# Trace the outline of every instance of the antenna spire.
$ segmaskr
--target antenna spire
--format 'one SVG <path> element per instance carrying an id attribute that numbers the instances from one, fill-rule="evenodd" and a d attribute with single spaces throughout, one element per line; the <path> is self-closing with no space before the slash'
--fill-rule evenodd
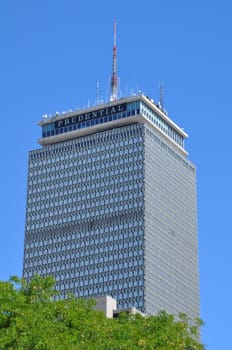
<path id="1" fill-rule="evenodd" d="M 100 101 L 99 95 L 100 85 L 98 81 L 96 84 L 96 104 L 99 105 Z"/>
<path id="2" fill-rule="evenodd" d="M 163 110 L 164 108 L 163 96 L 164 92 L 164 88 L 162 83 L 160 81 L 159 88 L 159 96 L 160 94 L 159 99 L 159 104 L 161 109 Z"/>
<path id="3" fill-rule="evenodd" d="M 117 69 L 117 65 L 116 48 L 116 21 L 114 21 L 114 38 L 113 55 L 113 62 L 112 69 L 111 86 L 111 92 L 110 101 L 114 101 L 117 100 L 118 96 L 118 86 Z"/>

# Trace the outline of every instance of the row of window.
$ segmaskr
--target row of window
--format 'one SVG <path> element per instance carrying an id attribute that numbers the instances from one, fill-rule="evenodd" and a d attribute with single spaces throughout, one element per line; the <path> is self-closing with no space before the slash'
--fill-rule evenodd
<path id="1" fill-rule="evenodd" d="M 91 182 L 89 181 L 82 187 L 82 183 L 77 182 L 76 185 L 73 180 L 72 181 L 60 181 L 49 182 L 38 184 L 30 184 L 28 187 L 28 203 L 38 202 L 44 196 L 46 196 L 45 199 L 54 198 L 59 198 L 61 201 L 63 197 L 67 195 L 72 195 L 78 194 L 81 198 L 86 199 L 95 198 L 95 194 L 99 193 L 99 197 L 106 194 L 119 193 L 126 191 L 137 190 L 143 187 L 143 181 L 144 176 L 142 172 L 135 172 L 137 173 L 126 174 L 122 177 L 116 175 L 110 178 L 109 182 L 105 181 L 109 185 L 104 186 L 104 182 L 99 181 L 100 173 L 95 179 L 93 178 Z M 79 184 L 81 187 L 78 187 Z"/>
<path id="2" fill-rule="evenodd" d="M 56 215 L 54 212 L 50 211 L 48 215 L 44 214 L 44 211 L 38 211 L 36 216 L 29 214 L 27 216 L 27 222 L 26 226 L 27 230 L 32 230 L 40 228 L 46 228 L 56 226 L 54 225 L 77 223 L 80 221 L 84 221 L 93 219 L 98 217 L 103 220 L 106 215 L 118 214 L 121 212 L 129 211 L 128 212 L 136 210 L 144 207 L 144 203 L 141 201 L 124 201 L 106 206 L 103 205 L 93 209 L 93 210 L 83 208 L 73 213 L 69 213 L 66 209 L 60 209 L 60 214 Z"/>
<path id="3" fill-rule="evenodd" d="M 31 253 L 36 252 L 33 255 L 37 256 L 42 255 L 42 251 L 48 254 L 53 253 L 68 252 L 75 253 L 77 248 L 94 249 L 102 249 L 109 246 L 108 250 L 112 251 L 116 247 L 122 249 L 131 247 L 132 245 L 136 246 L 138 245 L 137 241 L 140 241 L 143 237 L 144 232 L 142 228 L 138 230 L 135 228 L 131 231 L 128 232 L 116 231 L 116 227 L 112 235 L 110 230 L 105 230 L 104 234 L 98 235 L 95 232 L 90 236 L 87 232 L 85 237 L 83 233 L 83 238 L 80 239 L 80 235 L 78 235 L 74 241 L 69 241 L 63 242 L 59 241 L 55 238 L 50 240 L 45 243 L 42 239 L 39 243 L 37 242 L 26 242 L 25 249 L 30 251 Z"/>
<path id="4" fill-rule="evenodd" d="M 117 284 L 113 286 L 110 280 L 108 283 L 100 284 L 80 285 L 78 287 L 74 287 L 74 284 L 70 283 L 62 284 L 57 284 L 58 289 L 62 291 L 63 290 L 73 290 L 74 294 L 79 297 L 84 296 L 96 296 L 110 293 L 118 301 L 122 300 L 122 301 L 126 299 L 128 303 L 130 297 L 131 298 L 134 299 L 138 297 L 144 297 L 144 293 L 143 288 L 140 287 L 136 285 L 132 287 L 126 287 L 126 286 L 125 282 L 118 280 Z M 84 295 L 80 294 L 84 292 Z"/>
<path id="5" fill-rule="evenodd" d="M 92 263 L 88 265 L 84 266 L 77 259 L 70 261 L 65 264 L 61 262 L 58 262 L 50 264 L 45 264 L 42 274 L 47 274 L 51 273 L 55 276 L 57 281 L 70 280 L 76 280 L 77 277 L 79 282 L 79 278 L 85 279 L 92 278 L 97 278 L 101 276 L 105 276 L 106 277 L 110 275 L 117 276 L 114 278 L 126 278 L 127 283 L 131 279 L 133 280 L 139 276 L 142 276 L 144 272 L 144 261 L 141 251 L 140 254 L 135 257 L 120 258 L 114 257 L 115 262 L 111 260 L 107 265 L 104 261 L 100 262 L 98 261 L 96 262 L 92 261 Z M 35 266 L 24 266 L 25 272 L 36 273 L 41 269 L 41 265 L 35 264 Z M 26 263 L 29 264 L 30 260 Z"/>
<path id="6" fill-rule="evenodd" d="M 64 169 L 69 169 L 70 164 L 75 166 L 86 165 L 101 162 L 105 160 L 109 162 L 116 161 L 114 162 L 121 161 L 121 165 L 125 162 L 130 162 L 131 159 L 135 158 L 140 154 L 143 149 L 143 141 L 139 141 L 135 136 L 132 143 L 126 143 L 122 146 L 118 146 L 118 142 L 113 143 L 111 140 L 110 149 L 105 151 L 104 143 L 99 150 L 94 146 L 90 147 L 86 150 L 81 148 L 76 150 L 71 151 L 67 156 L 65 153 L 64 147 L 62 147 L 62 143 L 59 143 L 60 148 L 58 153 L 49 153 L 45 152 L 44 156 L 37 159 L 36 154 L 41 154 L 41 149 L 35 150 L 30 153 L 30 158 L 33 162 L 29 165 L 29 169 L 33 169 L 36 164 L 36 167 L 41 167 L 41 169 L 48 164 L 50 169 L 53 171 L 57 170 L 56 165 L 57 162 L 62 165 Z M 125 160 L 120 159 L 121 155 L 125 156 Z M 56 143 L 54 146 L 52 147 L 57 147 Z M 78 139 L 75 139 L 77 143 Z"/>
<path id="7" fill-rule="evenodd" d="M 102 259 L 105 260 L 110 261 L 119 257 L 127 258 L 131 256 L 138 256 L 139 253 L 143 251 L 142 247 L 143 243 L 143 239 L 141 236 L 134 239 L 134 241 L 130 240 L 120 241 L 111 241 L 105 242 L 100 245 L 99 243 L 95 245 L 94 244 L 87 246 L 81 246 L 81 242 L 77 242 L 75 249 L 63 249 L 59 246 L 50 248 L 48 247 L 41 248 L 37 250 L 33 248 L 25 251 L 25 262 L 28 258 L 32 258 L 36 259 L 38 256 L 38 261 L 41 261 L 41 259 L 48 262 L 62 261 L 66 261 L 70 259 L 74 259 L 80 257 L 86 256 L 86 262 L 89 261 L 89 257 L 94 256 L 94 259 L 98 260 Z M 134 247 L 133 251 L 127 250 Z M 139 250 L 136 249 L 140 246 Z"/>
<path id="8" fill-rule="evenodd" d="M 108 241 L 115 241 L 127 239 L 133 240 L 137 236 L 143 235 L 143 230 L 144 220 L 139 214 L 135 215 L 120 217 L 114 221 L 113 216 L 104 221 L 104 226 L 101 221 L 101 227 L 98 222 L 91 222 L 89 228 L 89 225 L 79 225 L 77 231 L 70 232 L 70 228 L 67 234 L 63 231 L 56 230 L 55 234 L 47 234 L 42 237 L 35 235 L 34 239 L 30 237 L 25 243 L 25 248 L 30 250 L 34 248 L 38 250 L 43 247 L 49 249 L 54 248 L 55 252 L 59 246 L 66 247 L 66 249 L 70 249 L 76 246 L 76 242 L 80 241 L 82 246 L 88 246 L 92 242 L 96 244 L 102 243 Z"/>
<path id="9" fill-rule="evenodd" d="M 42 127 L 42 136 L 43 138 L 52 136 L 65 133 L 76 130 L 86 128 L 105 123 L 118 120 L 139 114 L 140 110 L 136 108 L 132 109 L 130 108 L 126 111 L 115 114 L 112 114 L 102 117 L 76 123 L 71 125 L 58 128 L 55 127 L 56 123 L 54 122 L 50 124 L 48 124 Z"/>
<path id="10" fill-rule="evenodd" d="M 133 266 L 131 265 L 138 266 L 140 263 L 140 259 L 144 252 L 144 248 L 141 241 L 137 241 L 136 244 L 125 246 L 118 251 L 120 244 L 118 247 L 114 246 L 110 249 L 106 245 L 103 249 L 83 250 L 77 250 L 73 252 L 66 252 L 65 255 L 49 255 L 45 251 L 38 255 L 37 252 L 25 252 L 25 267 L 28 266 L 28 267 L 53 264 L 57 263 L 57 267 L 62 269 L 79 267 L 84 266 L 91 268 L 92 264 L 99 264 L 98 267 L 99 269 L 104 268 L 100 265 L 108 262 L 112 264 L 112 268 L 118 264 L 122 267 Z M 129 249 L 133 248 L 133 252 Z M 54 266 L 55 270 L 56 268 L 55 264 Z"/>
<path id="11" fill-rule="evenodd" d="M 118 183 L 122 184 L 128 181 L 135 181 L 139 179 L 143 178 L 143 163 L 133 167 L 127 168 L 118 167 L 111 169 L 101 169 L 96 172 L 92 171 L 87 173 L 86 171 L 82 172 L 81 173 L 81 169 L 75 170 L 71 176 L 54 175 L 53 180 L 51 175 L 42 175 L 37 178 L 30 174 L 28 186 L 29 190 L 33 190 L 33 187 L 38 186 L 43 187 L 47 185 L 47 189 L 50 189 L 52 186 L 58 188 L 58 187 L 73 186 L 78 184 L 82 185 L 81 189 L 75 189 L 79 192 L 93 189 L 103 187 L 103 188 L 111 186 L 110 188 Z"/>
<path id="12" fill-rule="evenodd" d="M 60 205 L 68 205 L 68 203 L 76 204 L 77 205 L 80 200 L 83 201 L 93 200 L 94 199 L 98 201 L 113 195 L 114 194 L 120 197 L 122 194 L 122 192 L 126 192 L 129 200 L 137 197 L 137 193 L 142 193 L 144 185 L 142 181 L 142 174 L 138 174 L 138 178 L 133 180 L 128 181 L 124 183 L 121 183 L 121 179 L 116 177 L 114 179 L 114 185 L 106 187 L 102 186 L 100 182 L 96 179 L 95 187 L 81 193 L 82 187 L 78 188 L 75 186 L 56 187 L 52 184 L 49 183 L 45 185 L 39 187 L 31 188 L 30 193 L 28 189 L 28 195 L 27 204 L 29 210 L 31 204 L 34 206 L 39 206 L 38 208 L 39 210 L 41 205 L 44 205 L 46 209 Z M 127 192 L 131 191 L 132 195 Z"/>
<path id="13" fill-rule="evenodd" d="M 73 274 L 67 270 L 66 271 L 60 270 L 53 271 L 55 270 L 48 267 L 42 268 L 38 266 L 34 269 L 28 268 L 24 268 L 24 277 L 28 278 L 32 277 L 35 273 L 41 275 L 47 275 L 52 274 L 57 282 L 61 281 L 63 285 L 66 280 L 66 283 L 71 283 L 77 287 L 83 285 L 81 286 L 86 286 L 94 284 L 108 283 L 113 282 L 113 285 L 117 286 L 120 281 L 120 285 L 124 284 L 125 288 L 129 288 L 130 285 L 143 285 L 144 270 L 140 267 L 144 266 L 141 264 L 133 268 L 135 269 L 123 268 L 122 269 L 116 268 L 107 272 L 101 273 L 91 273 L 87 270 L 83 271 L 77 269 Z"/>
<path id="14" fill-rule="evenodd" d="M 49 179 L 53 181 L 67 178 L 71 179 L 76 177 L 78 175 L 82 175 L 86 173 L 90 173 L 95 172 L 104 171 L 104 177 L 102 174 L 101 179 L 111 175 L 117 175 L 117 172 L 121 174 L 133 172 L 142 169 L 144 165 L 142 161 L 143 161 L 143 154 L 138 155 L 138 153 L 136 157 L 123 157 L 115 159 L 112 158 L 110 162 L 106 160 L 89 163 L 88 165 L 80 164 L 75 164 L 76 162 L 69 163 L 69 167 L 65 169 L 65 165 L 61 163 L 57 163 L 54 166 L 46 165 L 35 168 L 29 172 L 29 176 L 33 178 L 36 183 L 36 179 L 41 180 L 47 181 Z"/>
<path id="15" fill-rule="evenodd" d="M 116 196 L 113 198 L 109 196 L 100 198 L 95 198 L 93 197 L 89 199 L 83 198 L 82 196 L 78 196 L 73 202 L 65 203 L 64 199 L 56 202 L 51 205 L 49 203 L 39 202 L 34 208 L 30 209 L 28 207 L 27 216 L 27 221 L 35 220 L 43 218 L 52 218 L 56 220 L 63 215 L 67 214 L 71 217 L 72 216 L 82 216 L 90 217 L 96 215 L 111 213 L 124 209 L 131 209 L 144 206 L 142 193 L 138 195 L 134 195 L 131 199 L 129 195 L 121 196 Z"/>
<path id="16" fill-rule="evenodd" d="M 49 208 L 56 208 L 60 206 L 66 206 L 68 211 L 70 211 L 69 208 L 75 206 L 79 206 L 79 202 L 83 197 L 83 193 L 77 192 L 81 190 L 81 187 L 75 188 L 71 192 L 61 196 L 58 191 L 53 191 L 51 192 L 45 191 L 38 193 L 36 197 L 34 196 L 28 199 L 28 214 L 32 211 L 41 210 Z M 137 200 L 143 196 L 143 190 L 135 187 L 138 186 L 134 186 L 130 192 L 126 192 L 126 187 L 122 186 L 123 187 L 106 187 L 98 188 L 94 191 L 88 192 L 84 194 L 84 203 L 81 205 L 87 208 L 94 206 L 91 204 L 94 200 L 99 201 L 101 205 L 114 203 L 114 199 L 112 197 L 113 194 L 118 197 L 117 201 L 128 200 Z M 30 204 L 34 203 L 34 205 Z"/>
<path id="17" fill-rule="evenodd" d="M 124 212 L 120 212 L 107 215 L 104 216 L 104 220 L 102 220 L 102 217 L 96 217 L 90 220 L 79 221 L 69 225 L 60 225 L 59 227 L 55 227 L 55 235 L 53 232 L 52 235 L 59 242 L 67 242 L 71 239 L 75 239 L 75 236 L 84 238 L 85 240 L 85 236 L 93 235 L 95 231 L 96 234 L 106 232 L 115 232 L 128 228 L 130 229 L 134 227 L 142 226 L 144 221 L 144 211 L 142 207 L 138 209 L 131 210 Z M 47 236 L 51 237 L 51 232 L 47 230 L 40 236 L 41 231 L 32 233 L 27 231 L 26 235 L 30 241 L 37 241 L 39 237 L 41 240 L 45 239 L 45 242 Z M 70 230 L 75 230 L 71 234 Z"/>
<path id="18" fill-rule="evenodd" d="M 106 227 L 102 234 L 98 234 L 94 229 L 91 233 L 89 232 L 84 232 L 81 234 L 77 234 L 75 240 L 70 241 L 68 240 L 63 242 L 62 240 L 55 237 L 52 239 L 47 240 L 43 240 L 35 242 L 26 242 L 25 249 L 27 249 L 31 252 L 35 251 L 40 256 L 42 251 L 46 250 L 46 253 L 54 252 L 58 253 L 64 251 L 74 251 L 78 248 L 84 248 L 89 249 L 91 248 L 102 249 L 103 245 L 112 247 L 111 246 L 115 247 L 119 246 L 120 249 L 124 247 L 131 246 L 134 242 L 135 246 L 138 239 L 139 240 L 143 237 L 144 233 L 143 227 L 139 228 L 134 227 L 133 230 L 125 231 L 120 230 L 114 226 L 115 229 Z"/>
<path id="19" fill-rule="evenodd" d="M 30 152 L 30 157 L 35 160 L 38 159 L 40 165 L 47 161 L 47 157 L 51 160 L 53 155 L 63 157 L 64 160 L 68 160 L 71 153 L 77 151 L 84 156 L 88 157 L 89 147 L 92 151 L 93 146 L 97 146 L 100 148 L 97 148 L 98 152 L 102 152 L 107 145 L 111 146 L 112 141 L 117 150 L 121 146 L 127 145 L 132 143 L 136 144 L 142 140 L 143 130 L 143 125 L 139 124 L 134 124 L 124 127 L 110 130 L 92 135 L 77 138 L 67 141 L 64 143 L 53 144 L 42 149 Z"/>

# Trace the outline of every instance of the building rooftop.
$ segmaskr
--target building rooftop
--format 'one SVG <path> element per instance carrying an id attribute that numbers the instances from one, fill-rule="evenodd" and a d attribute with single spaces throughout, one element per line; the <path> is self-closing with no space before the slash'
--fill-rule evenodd
<path id="1" fill-rule="evenodd" d="M 105 314 L 107 318 L 118 318 L 120 313 L 125 312 L 123 313 L 138 314 L 144 316 L 146 315 L 134 307 L 132 307 L 120 309 L 117 308 L 117 300 L 108 295 L 104 295 L 96 298 L 96 304 L 94 309 L 97 311 L 103 311 Z"/>

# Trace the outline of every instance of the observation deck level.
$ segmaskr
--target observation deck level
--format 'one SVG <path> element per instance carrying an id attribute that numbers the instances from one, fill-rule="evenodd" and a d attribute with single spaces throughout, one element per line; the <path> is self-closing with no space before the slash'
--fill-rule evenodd
<path id="1" fill-rule="evenodd" d="M 141 94 L 130 97 L 84 109 L 55 115 L 51 117 L 44 118 L 38 123 L 42 128 L 42 137 L 37 141 L 40 145 L 45 146 L 71 139 L 111 129 L 116 128 L 135 123 L 145 123 L 164 136 L 167 141 L 172 143 L 182 154 L 187 155 L 187 153 L 184 148 L 184 140 L 189 136 L 176 124 L 150 99 Z"/>

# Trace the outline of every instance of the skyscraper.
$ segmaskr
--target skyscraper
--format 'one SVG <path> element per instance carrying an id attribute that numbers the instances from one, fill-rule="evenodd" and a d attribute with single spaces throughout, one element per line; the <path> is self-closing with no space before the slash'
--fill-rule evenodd
<path id="1" fill-rule="evenodd" d="M 40 122 L 42 133 L 39 143 L 42 147 L 30 152 L 28 170 L 27 203 L 23 275 L 26 279 L 30 279 L 35 273 L 54 276 L 61 296 L 65 298 L 70 291 L 77 297 L 94 297 L 108 295 L 117 299 L 118 308 L 135 307 L 145 313 L 153 314 L 162 309 L 172 313 L 184 312 L 193 317 L 199 316 L 198 259 L 196 192 L 196 168 L 189 160 L 183 144 L 187 134 L 168 117 L 161 107 L 156 105 L 151 99 L 141 94 L 120 99 L 116 98 L 115 85 L 112 89 L 114 94 L 110 102 L 82 110 L 44 118 Z"/>
<path id="2" fill-rule="evenodd" d="M 175 124 L 150 100 L 142 95 L 138 95 L 85 110 L 44 119 L 40 123 L 42 130 L 42 137 L 38 142 L 44 147 L 30 152 L 29 158 L 24 267 L 24 277 L 29 278 L 36 272 L 42 275 L 53 274 L 56 279 L 58 288 L 64 296 L 69 291 L 80 297 L 94 296 L 108 294 L 116 298 L 120 307 L 134 306 L 144 312 L 155 312 L 159 309 L 165 309 L 171 312 L 184 311 L 193 316 L 198 312 L 198 281 L 196 187 L 196 173 L 194 165 L 188 160 L 183 142 L 187 135 Z"/>

